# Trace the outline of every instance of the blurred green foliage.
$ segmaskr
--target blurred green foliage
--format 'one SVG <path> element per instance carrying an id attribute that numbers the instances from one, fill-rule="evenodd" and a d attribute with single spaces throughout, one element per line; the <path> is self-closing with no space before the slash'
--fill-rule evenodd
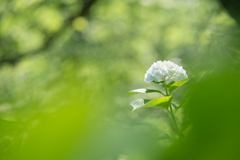
<path id="1" fill-rule="evenodd" d="M 236 150 L 239 138 L 237 126 L 238 118 L 238 104 L 237 100 L 239 87 L 237 83 L 240 64 L 239 28 L 236 23 L 220 6 L 216 1 L 199 0 L 99 0 L 93 3 L 87 0 L 0 0 L 0 7 L 0 133 L 0 160 L 25 160 L 40 159 L 59 160 L 63 159 L 72 160 L 78 159 L 87 160 L 137 160 L 172 159 L 176 159 L 182 155 L 182 159 L 195 159 L 194 154 L 200 159 L 235 159 L 238 155 Z M 177 111 L 177 119 L 181 123 L 190 118 L 192 131 L 188 127 L 185 131 L 186 139 L 185 143 L 175 142 L 177 135 L 170 117 L 165 110 L 157 108 L 147 108 L 133 112 L 129 103 L 131 99 L 126 97 L 126 91 L 144 86 L 148 88 L 158 88 L 157 84 L 148 85 L 143 80 L 145 72 L 153 62 L 159 60 L 170 60 L 183 66 L 189 76 L 195 75 L 194 79 L 176 92 L 174 102 L 181 103 L 188 94 L 189 103 Z M 161 135 L 168 133 L 172 140 L 166 139 L 162 140 Z M 157 96 L 157 93 L 152 93 L 148 97 Z M 133 99 L 140 96 L 134 94 Z M 209 147 L 204 151 L 204 145 Z M 193 146 L 189 152 L 189 146 Z M 221 151 L 229 147 L 225 152 Z M 189 138 L 187 133 L 192 134 Z M 183 124 L 182 129 L 186 128 Z"/>

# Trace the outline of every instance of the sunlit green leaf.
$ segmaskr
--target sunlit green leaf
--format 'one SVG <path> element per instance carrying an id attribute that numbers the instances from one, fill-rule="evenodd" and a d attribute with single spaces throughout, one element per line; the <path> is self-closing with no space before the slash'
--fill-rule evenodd
<path id="1" fill-rule="evenodd" d="M 169 87 L 169 91 L 171 94 L 172 91 L 186 83 L 190 78 L 189 78 L 176 82 Z"/>
<path id="2" fill-rule="evenodd" d="M 134 89 L 136 90 L 132 90 L 128 92 L 127 93 L 128 96 L 131 95 L 142 93 L 155 93 L 153 92 L 158 93 L 159 93 L 163 95 L 165 95 L 165 94 L 158 90 L 152 89 Z"/>
<path id="3" fill-rule="evenodd" d="M 167 109 L 171 103 L 172 97 L 173 96 L 166 96 L 168 97 L 163 97 L 152 100 L 148 102 L 147 101 L 147 100 L 142 99 L 138 99 L 131 102 L 131 103 L 129 104 L 133 106 L 133 110 L 140 108 L 147 107 L 158 107 L 162 108 Z"/>

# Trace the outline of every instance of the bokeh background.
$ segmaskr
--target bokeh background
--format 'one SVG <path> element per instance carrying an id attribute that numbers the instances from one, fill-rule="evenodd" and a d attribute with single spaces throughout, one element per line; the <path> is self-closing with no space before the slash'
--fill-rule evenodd
<path id="1" fill-rule="evenodd" d="M 239 2 L 232 0 L 228 1 L 206 0 L 0 0 L 0 160 L 122 160 L 197 159 L 201 160 L 216 159 L 240 159 L 238 151 L 240 139 L 239 119 L 239 89 L 240 50 L 239 13 Z M 139 88 L 161 88 L 155 84 L 148 84 L 144 82 L 144 74 L 151 64 L 159 60 L 170 60 L 182 66 L 192 78 L 188 83 L 175 91 L 173 101 L 180 104 L 186 99 L 187 103 L 176 113 L 177 120 L 186 138 L 184 142 L 179 142 L 173 123 L 167 111 L 157 108 L 146 108 L 132 112 L 132 108 L 129 104 L 132 99 L 145 97 L 154 98 L 157 94 L 126 96 L 127 91 Z M 171 137 L 163 136 L 167 134 Z"/>

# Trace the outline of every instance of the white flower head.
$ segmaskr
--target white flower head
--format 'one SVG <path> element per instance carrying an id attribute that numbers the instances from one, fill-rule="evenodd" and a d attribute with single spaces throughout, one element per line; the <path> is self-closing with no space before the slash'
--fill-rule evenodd
<path id="1" fill-rule="evenodd" d="M 156 82 L 165 81 L 166 83 L 167 84 L 173 81 L 177 82 L 178 81 L 188 78 L 187 73 L 186 75 L 186 70 L 183 69 L 182 66 L 178 66 L 178 65 L 170 61 L 165 61 L 165 60 L 163 61 L 157 61 L 157 62 L 152 64 L 151 66 L 147 71 L 145 75 L 145 82 L 149 83 L 153 81 Z"/>

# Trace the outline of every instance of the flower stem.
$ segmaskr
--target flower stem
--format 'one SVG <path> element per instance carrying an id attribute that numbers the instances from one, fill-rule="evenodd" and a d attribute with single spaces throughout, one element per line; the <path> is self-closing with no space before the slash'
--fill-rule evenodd
<path id="1" fill-rule="evenodd" d="M 172 118 L 173 122 L 178 134 L 180 139 L 183 140 L 183 137 L 181 132 L 180 131 L 176 122 L 176 120 L 172 110 L 172 106 L 170 104 L 170 114 Z"/>
<path id="2" fill-rule="evenodd" d="M 169 107 L 170 107 L 170 112 L 168 109 L 168 111 L 170 114 L 172 118 L 173 122 L 178 134 L 180 139 L 183 140 L 183 138 L 182 134 L 179 129 L 177 124 L 176 121 L 172 108 L 171 103 Z M 169 96 L 167 88 L 166 83 L 163 84 L 166 92 L 166 96 Z"/>

